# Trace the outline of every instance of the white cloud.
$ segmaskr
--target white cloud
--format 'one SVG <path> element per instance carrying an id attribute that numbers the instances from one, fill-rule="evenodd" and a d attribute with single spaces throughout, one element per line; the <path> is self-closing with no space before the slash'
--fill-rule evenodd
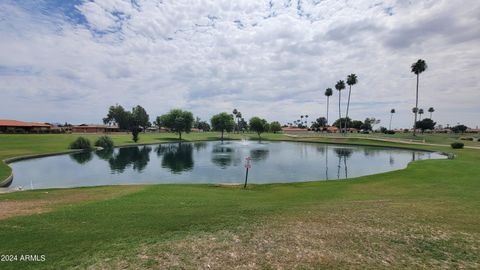
<path id="1" fill-rule="evenodd" d="M 95 0 L 79 4 L 76 11 L 85 17 L 84 23 L 69 19 L 67 15 L 55 15 L 47 10 L 36 12 L 11 2 L 0 4 L 0 68 L 1 118 L 13 118 L 42 121 L 99 122 L 106 112 L 108 106 L 117 103 L 130 107 L 141 103 L 153 117 L 174 107 L 188 108 L 205 120 L 218 111 L 230 111 L 236 106 L 246 118 L 256 115 L 289 123 L 302 114 L 309 114 L 311 118 L 325 115 L 324 89 L 351 73 L 358 74 L 359 82 L 352 90 L 351 116 L 355 118 L 375 117 L 387 120 L 390 108 L 397 108 L 395 126 L 410 126 L 416 80 L 408 67 L 419 58 L 426 59 L 430 69 L 421 75 L 420 102 L 422 107 L 436 107 L 435 117 L 441 123 L 464 122 L 472 126 L 478 125 L 480 93 L 476 72 L 480 68 L 479 50 L 480 36 L 478 11 L 480 4 L 473 0 L 461 5 L 452 1 L 418 1 L 412 4 L 404 1 L 386 1 L 373 5 L 371 1 L 299 1 L 272 1 L 272 6 L 266 1 L 149 1 Z M 337 97 L 336 93 L 331 99 L 331 116 L 337 115 Z"/>

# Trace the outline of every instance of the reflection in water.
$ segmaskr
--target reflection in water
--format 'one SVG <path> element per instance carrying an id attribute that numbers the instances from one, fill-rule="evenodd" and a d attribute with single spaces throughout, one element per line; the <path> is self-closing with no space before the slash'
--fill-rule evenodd
<path id="1" fill-rule="evenodd" d="M 344 148 L 335 148 L 334 150 L 338 158 L 338 164 L 337 179 L 340 179 L 340 177 L 341 161 L 343 157 L 343 159 L 345 174 L 345 179 L 349 178 L 348 177 L 348 174 L 347 159 L 351 156 L 353 152 L 352 149 Z"/>
<path id="2" fill-rule="evenodd" d="M 192 144 L 188 143 L 180 143 L 176 144 L 171 144 L 159 145 L 156 150 L 158 157 L 162 156 L 161 164 L 163 168 L 168 168 L 172 173 L 179 174 L 185 171 L 190 171 L 194 168 L 193 152 L 193 148 Z"/>
<path id="3" fill-rule="evenodd" d="M 95 151 L 95 153 L 100 159 L 108 161 L 108 160 L 112 158 L 114 152 L 113 148 L 109 148 L 111 149 L 104 149 Z"/>
<path id="4" fill-rule="evenodd" d="M 255 161 L 266 160 L 269 154 L 269 153 L 268 149 L 252 149 L 250 152 L 250 156 L 254 162 Z"/>
<path id="5" fill-rule="evenodd" d="M 193 146 L 197 152 L 200 152 L 200 150 L 205 149 L 207 147 L 207 143 L 205 142 L 197 142 L 193 143 Z"/>
<path id="6" fill-rule="evenodd" d="M 112 172 L 121 173 L 125 170 L 127 166 L 133 165 L 133 169 L 140 172 L 145 168 L 150 160 L 149 155 L 152 149 L 151 147 L 147 146 L 137 147 L 119 148 L 117 153 L 113 154 L 111 158 L 108 161 Z"/>
<path id="7" fill-rule="evenodd" d="M 227 168 L 227 167 L 232 165 L 234 160 L 234 151 L 231 147 L 227 147 L 227 145 L 222 142 L 222 143 L 215 145 L 212 150 L 212 163 L 213 163 L 223 169 Z"/>
<path id="8" fill-rule="evenodd" d="M 82 152 L 70 154 L 70 158 L 75 161 L 79 164 L 84 164 L 92 160 L 93 156 L 92 152 L 88 151 L 84 152 Z"/>

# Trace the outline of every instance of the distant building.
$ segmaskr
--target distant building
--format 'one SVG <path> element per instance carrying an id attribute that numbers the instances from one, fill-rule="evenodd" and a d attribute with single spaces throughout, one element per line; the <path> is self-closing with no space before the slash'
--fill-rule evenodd
<path id="1" fill-rule="evenodd" d="M 80 124 L 82 125 L 77 125 L 72 127 L 72 129 L 71 129 L 73 133 L 103 133 L 118 132 L 119 130 L 118 126 L 112 125 L 89 124 L 88 124 Z"/>
<path id="2" fill-rule="evenodd" d="M 0 120 L 0 133 L 31 133 L 48 132 L 51 128 L 52 127 L 48 124 L 42 123 L 26 122 L 14 120 Z"/>
<path id="3" fill-rule="evenodd" d="M 292 127 L 283 127 L 282 130 L 283 133 L 303 133 L 308 132 L 308 129 L 304 128 Z"/>

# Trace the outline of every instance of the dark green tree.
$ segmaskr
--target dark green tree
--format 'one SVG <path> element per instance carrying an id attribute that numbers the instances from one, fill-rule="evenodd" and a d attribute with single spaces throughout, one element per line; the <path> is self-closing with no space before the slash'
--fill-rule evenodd
<path id="1" fill-rule="evenodd" d="M 425 130 L 433 130 L 436 124 L 432 119 L 426 118 L 422 120 L 417 122 L 415 126 L 416 129 L 420 129 L 422 130 L 422 134 Z"/>
<path id="2" fill-rule="evenodd" d="M 146 111 L 142 106 L 138 105 L 136 107 L 132 108 L 131 118 L 132 124 L 131 122 L 132 125 L 137 127 L 141 127 L 144 132 L 146 128 L 151 126 L 151 124 L 149 121 L 149 116 Z"/>
<path id="3" fill-rule="evenodd" d="M 225 112 L 224 112 L 217 114 L 212 117 L 211 120 L 212 129 L 216 131 L 221 132 L 221 139 L 223 142 L 224 136 L 224 132 L 230 132 L 234 129 L 235 125 L 234 121 L 233 116 Z"/>
<path id="4" fill-rule="evenodd" d="M 193 124 L 194 119 L 192 113 L 188 111 L 184 111 L 180 109 L 173 109 L 167 113 L 158 117 L 157 118 L 157 123 L 164 127 L 168 128 L 179 135 L 179 138 L 181 141 L 183 132 L 188 133 L 190 132 Z"/>
<path id="5" fill-rule="evenodd" d="M 120 130 L 129 130 L 131 127 L 131 120 L 132 116 L 130 112 L 126 111 L 121 105 L 117 105 L 113 106 L 110 106 L 107 116 L 103 119 L 104 124 L 117 124 Z"/>
<path id="6" fill-rule="evenodd" d="M 268 122 L 264 119 L 262 119 L 258 117 L 252 117 L 249 121 L 250 130 L 256 132 L 258 135 L 260 140 L 261 136 L 260 138 L 261 133 L 268 131 Z"/>
<path id="7" fill-rule="evenodd" d="M 281 125 L 278 121 L 274 121 L 272 122 L 271 122 L 269 126 L 270 130 L 270 132 L 275 133 L 279 132 L 280 130 L 281 132 Z"/>
<path id="8" fill-rule="evenodd" d="M 411 72 L 415 74 L 417 79 L 416 86 L 416 99 L 415 108 L 418 108 L 418 99 L 419 79 L 419 75 L 427 69 L 428 67 L 425 61 L 426 60 L 419 59 L 419 60 L 411 65 Z M 415 111 L 414 128 L 413 134 L 415 137 L 416 133 L 415 128 L 417 120 L 417 115 L 418 111 L 419 110 Z"/>

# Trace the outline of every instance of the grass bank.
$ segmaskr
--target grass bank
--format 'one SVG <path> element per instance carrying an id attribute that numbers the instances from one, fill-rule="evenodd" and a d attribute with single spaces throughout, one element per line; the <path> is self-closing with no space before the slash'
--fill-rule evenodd
<path id="1" fill-rule="evenodd" d="M 37 254 L 46 256 L 46 262 L 0 262 L 1 269 L 130 268 L 202 268 L 225 269 L 234 265 L 240 268 L 343 268 L 347 269 L 384 268 L 478 268 L 480 259 L 480 187 L 479 174 L 480 151 L 471 149 L 455 150 L 444 147 L 405 145 L 360 139 L 288 138 L 278 135 L 265 135 L 269 140 L 281 139 L 395 146 L 454 152 L 458 157 L 453 160 L 429 160 L 412 162 L 407 169 L 344 181 L 259 185 L 243 190 L 237 187 L 223 187 L 208 185 L 160 185 L 84 188 L 57 190 L 37 190 L 0 195 L 0 206 L 22 203 L 53 202 L 48 208 L 0 220 L 0 254 Z M 19 137 L 11 136 L 8 144 L 0 137 L 1 158 L 14 156 L 65 150 L 66 145 L 75 138 L 67 135 L 40 135 Z M 173 134 L 143 136 L 141 143 L 171 141 Z M 187 134 L 186 140 L 215 138 L 216 134 Z M 114 137 L 116 144 L 129 144 L 129 136 Z M 87 199 L 68 201 L 74 195 L 83 194 Z"/>

